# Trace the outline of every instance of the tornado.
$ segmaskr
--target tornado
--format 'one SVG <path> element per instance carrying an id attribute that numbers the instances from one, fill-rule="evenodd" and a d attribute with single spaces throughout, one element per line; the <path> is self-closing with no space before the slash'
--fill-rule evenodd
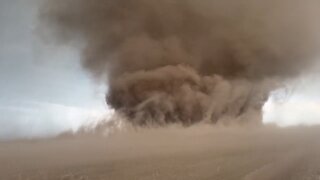
<path id="1" fill-rule="evenodd" d="M 120 114 L 124 115 L 128 121 L 137 126 L 147 126 L 152 125 L 161 126 L 176 123 L 188 126 L 201 122 L 216 124 L 262 124 L 262 107 L 271 91 L 277 88 L 287 79 L 293 78 L 305 72 L 315 64 L 320 46 L 320 25 L 317 18 L 320 14 L 320 2 L 316 0 L 303 1 L 299 0 L 205 0 L 198 1 L 187 0 L 46 0 L 40 9 L 41 27 L 47 31 L 52 39 L 60 45 L 66 44 L 78 47 L 81 51 L 81 58 L 84 69 L 90 72 L 93 78 L 104 81 L 109 89 L 106 93 L 106 102 Z"/>

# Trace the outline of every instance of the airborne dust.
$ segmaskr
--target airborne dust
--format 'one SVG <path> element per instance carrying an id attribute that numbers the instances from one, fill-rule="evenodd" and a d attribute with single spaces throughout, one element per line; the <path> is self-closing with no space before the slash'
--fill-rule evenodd
<path id="1" fill-rule="evenodd" d="M 50 30 L 59 43 L 72 43 L 81 41 L 85 44 L 82 50 L 82 60 L 84 68 L 90 71 L 95 78 L 105 81 L 109 88 L 106 98 L 107 103 L 119 113 L 124 114 L 131 123 L 138 125 L 162 125 L 173 123 L 180 123 L 187 126 L 201 121 L 226 124 L 261 123 L 261 109 L 271 91 L 281 86 L 281 82 L 288 78 L 293 78 L 312 66 L 317 55 L 320 41 L 320 26 L 316 17 L 320 14 L 320 3 L 315 0 L 302 1 L 298 0 L 227 0 L 223 1 L 215 0 L 194 1 L 190 0 L 83 0 L 53 0 L 45 2 L 41 11 L 41 16 L 44 27 Z"/>
<path id="2" fill-rule="evenodd" d="M 320 160 L 319 127 L 283 129 L 255 126 L 218 126 L 222 124 L 261 124 L 262 107 L 271 91 L 281 86 L 282 82 L 307 72 L 309 67 L 314 66 L 320 43 L 320 24 L 317 17 L 320 13 L 320 2 L 316 0 L 193 0 L 46 0 L 40 9 L 41 29 L 50 34 L 49 39 L 59 44 L 76 46 L 81 49 L 83 67 L 90 72 L 95 79 L 105 82 L 109 89 L 106 93 L 106 102 L 117 111 L 116 117 L 127 119 L 135 127 L 119 132 L 115 131 L 107 138 L 97 135 L 100 130 L 105 131 L 103 125 L 92 134 L 85 133 L 74 136 L 65 135 L 54 139 L 10 142 L 0 144 L 0 179 L 13 180 L 103 180 L 107 179 L 118 180 L 193 180 L 197 179 L 246 180 L 320 180 Z M 106 130 L 121 125 L 121 121 L 112 121 Z M 171 124 L 164 128 L 145 128 L 145 126 L 161 126 Z M 213 126 L 198 122 L 217 124 Z"/>

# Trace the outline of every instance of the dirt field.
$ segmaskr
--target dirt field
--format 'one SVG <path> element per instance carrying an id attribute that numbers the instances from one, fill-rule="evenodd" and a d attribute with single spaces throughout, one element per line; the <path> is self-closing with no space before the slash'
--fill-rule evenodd
<path id="1" fill-rule="evenodd" d="M 41 140 L 8 142 L 0 144 L 0 180 L 112 180 L 237 180 L 241 179 L 246 180 L 320 180 L 320 132 L 318 127 L 285 129 L 269 128 L 215 128 L 207 126 L 199 126 L 185 129 L 174 127 L 162 129 L 154 129 L 131 131 L 118 133 L 108 137 L 104 137 L 96 135 L 80 135 L 73 137 L 63 137 L 47 140 Z"/>

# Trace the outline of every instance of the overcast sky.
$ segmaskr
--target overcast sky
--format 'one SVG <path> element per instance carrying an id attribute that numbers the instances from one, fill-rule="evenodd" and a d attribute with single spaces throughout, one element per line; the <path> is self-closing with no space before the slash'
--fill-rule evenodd
<path id="1" fill-rule="evenodd" d="M 65 47 L 57 48 L 44 44 L 38 37 L 35 31 L 37 24 L 37 5 L 35 0 L 1 0 L 0 3 L 0 108 L 0 139 L 6 138 L 27 137 L 47 135 L 53 135 L 62 131 L 71 129 L 75 130 L 82 124 L 91 118 L 95 119 L 105 113 L 104 93 L 104 89 L 90 80 L 88 75 L 81 68 L 79 64 L 79 55 L 77 51 Z"/>
<path id="2" fill-rule="evenodd" d="M 95 120 L 107 113 L 104 101 L 104 87 L 92 82 L 87 74 L 81 68 L 79 64 L 79 55 L 77 51 L 73 49 L 64 47 L 54 48 L 41 42 L 35 31 L 37 24 L 37 5 L 36 0 L 1 0 L 0 3 L 0 139 L 26 137 L 54 135 L 66 130 L 75 130 L 80 126 L 89 120 Z M 291 82 L 294 92 L 284 103 L 280 103 L 271 97 L 265 106 L 264 122 L 274 122 L 282 126 L 302 124 L 307 124 L 307 125 L 320 123 L 320 78 L 316 73 Z"/>

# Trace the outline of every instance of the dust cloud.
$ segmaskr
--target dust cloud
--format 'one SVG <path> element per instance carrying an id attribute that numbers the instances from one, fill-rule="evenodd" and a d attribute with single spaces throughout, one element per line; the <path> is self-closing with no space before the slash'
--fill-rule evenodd
<path id="1" fill-rule="evenodd" d="M 65 134 L 53 139 L 8 142 L 0 144 L 0 179 L 13 180 L 87 180 L 91 179 L 134 180 L 192 180 L 196 179 L 251 180 L 318 180 L 320 176 L 320 144 L 316 137 L 320 135 L 319 127 L 304 127 L 283 129 L 261 126 L 238 126 L 239 124 L 261 124 L 261 109 L 270 92 L 279 86 L 283 80 L 294 77 L 308 70 L 314 63 L 320 40 L 318 19 L 320 4 L 315 0 L 302 1 L 298 0 L 205 0 L 199 1 L 183 0 L 46 0 L 40 10 L 41 27 L 52 35 L 52 41 L 81 48 L 83 67 L 90 72 L 94 78 L 105 81 L 109 88 L 106 97 L 107 103 L 117 110 L 117 120 L 101 125 L 89 133 L 84 130 L 75 135 Z M 149 125 L 166 126 L 165 128 L 144 128 Z M 203 122 L 215 123 L 214 127 Z M 226 126 L 223 124 L 236 124 L 237 126 Z M 122 124 L 124 119 L 130 122 Z"/>
<path id="2" fill-rule="evenodd" d="M 201 121 L 213 123 L 232 124 L 252 123 L 257 124 L 261 123 L 261 109 L 270 92 L 279 86 L 283 80 L 297 76 L 313 65 L 318 52 L 320 38 L 319 34 L 320 26 L 317 18 L 320 14 L 320 3 L 316 0 L 301 1 L 297 0 L 227 0 L 223 1 L 215 0 L 194 1 L 190 0 L 91 0 L 46 0 L 41 9 L 42 28 L 50 31 L 56 42 L 75 45 L 79 42 L 83 42 L 82 53 L 82 63 L 84 68 L 90 71 L 95 78 L 105 81 L 109 88 L 106 98 L 107 103 L 119 113 L 124 114 L 131 123 L 138 125 L 162 125 L 174 123 L 179 123 L 188 126 Z"/>

